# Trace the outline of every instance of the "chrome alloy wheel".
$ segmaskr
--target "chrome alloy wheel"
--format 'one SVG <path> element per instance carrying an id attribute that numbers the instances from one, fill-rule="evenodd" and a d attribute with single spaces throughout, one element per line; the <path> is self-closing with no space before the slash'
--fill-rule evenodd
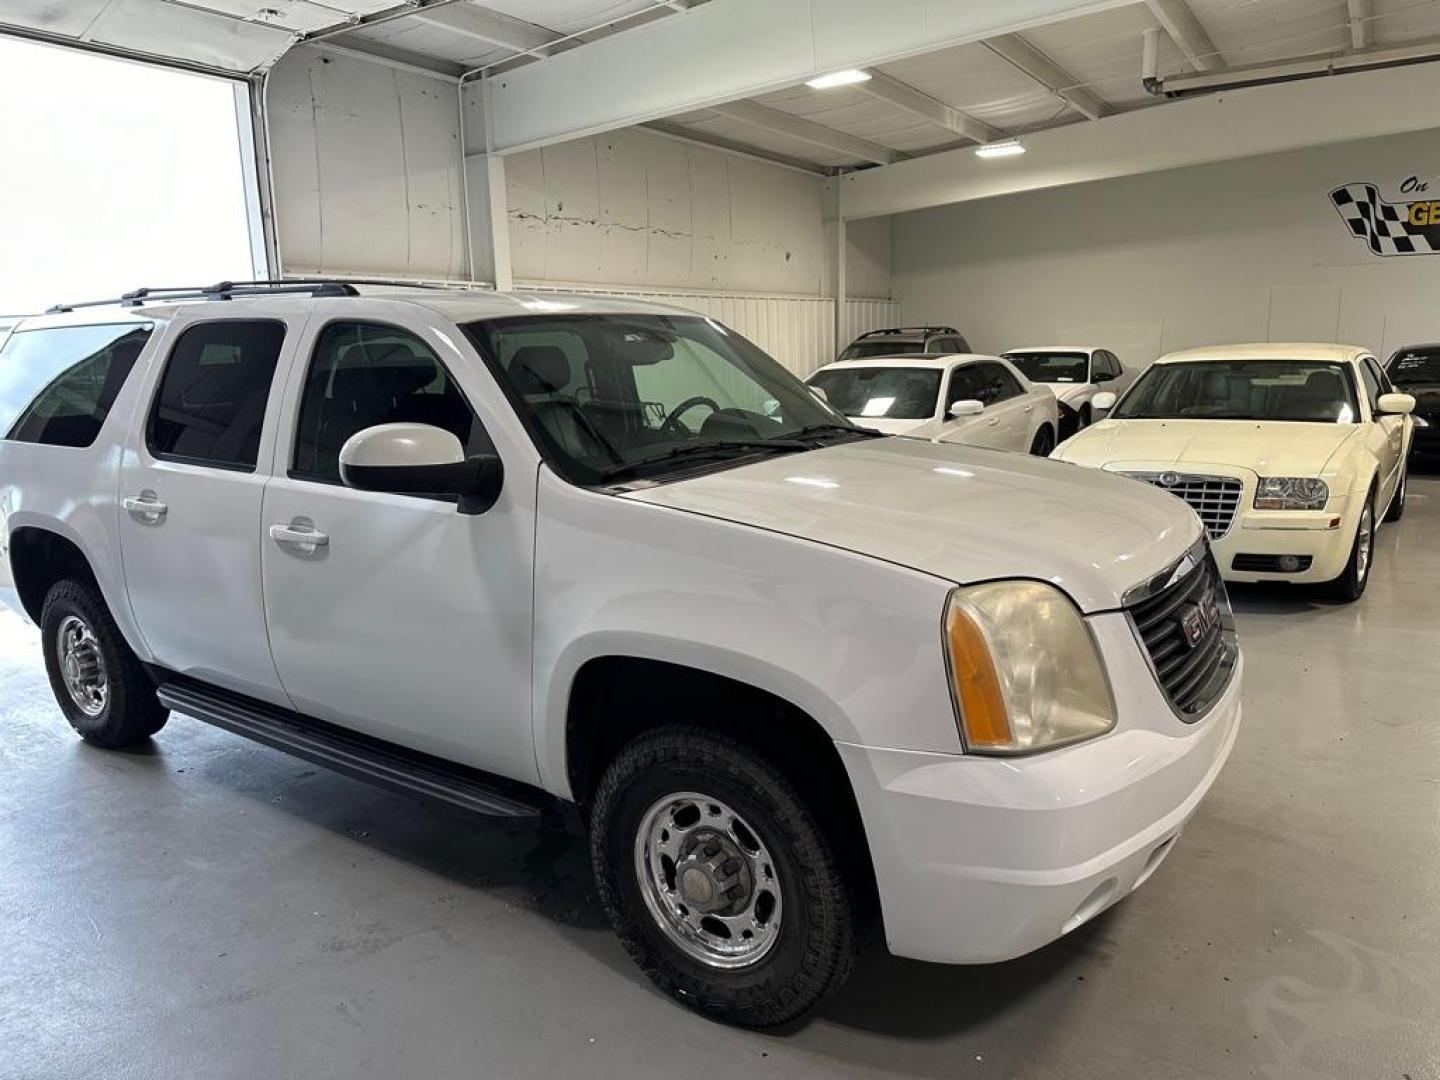
<path id="1" fill-rule="evenodd" d="M 62 620 L 57 632 L 57 653 L 63 682 L 74 704 L 88 716 L 98 716 L 104 709 L 108 700 L 109 687 L 105 662 L 101 648 L 90 626 L 78 616 L 69 615 Z"/>
<path id="2" fill-rule="evenodd" d="M 1371 559 L 1374 536 L 1374 515 L 1372 502 L 1368 501 L 1362 510 L 1357 541 L 1357 555 L 1356 576 L 1358 581 L 1364 581 L 1367 577 Z"/>
<path id="3" fill-rule="evenodd" d="M 781 892 L 775 863 L 756 832 L 738 813 L 718 799 L 696 792 L 679 792 L 658 800 L 643 814 L 634 845 L 635 872 L 647 907 L 666 937 L 690 957 L 712 968 L 736 969 L 757 963 L 778 941 L 782 914 Z"/>

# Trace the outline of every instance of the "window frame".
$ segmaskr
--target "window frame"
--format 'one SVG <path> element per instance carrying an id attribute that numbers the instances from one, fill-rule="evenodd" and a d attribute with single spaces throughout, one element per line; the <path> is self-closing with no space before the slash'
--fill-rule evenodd
<path id="1" fill-rule="evenodd" d="M 151 389 L 142 433 L 145 452 L 154 460 L 245 475 L 257 475 L 260 470 L 260 453 L 254 466 L 157 451 L 153 444 L 153 428 L 162 392 L 176 350 L 189 332 L 202 326 L 237 323 L 265 323 L 281 326 L 282 332 L 274 368 L 271 374 L 265 409 L 261 421 L 261 450 L 264 443 L 264 426 L 271 414 L 270 404 L 281 376 L 286 347 L 293 329 L 289 321 L 278 316 L 242 315 L 192 319 L 177 327 L 173 340 L 168 343 L 163 361 L 158 364 L 158 370 Z"/>
<path id="2" fill-rule="evenodd" d="M 1384 379 L 1373 368 L 1371 364 L 1367 364 L 1368 357 L 1361 357 L 1357 362 L 1360 372 L 1360 384 L 1369 412 L 1369 420 L 1374 423 L 1381 419 L 1381 414 L 1378 407 L 1378 400 L 1384 393 Z M 1375 386 L 1373 397 L 1370 391 L 1370 382 L 1373 378 Z"/>
<path id="3" fill-rule="evenodd" d="M 295 463 L 299 448 L 299 435 L 309 377 L 317 356 L 319 346 L 327 330 L 336 324 L 370 326 L 390 332 L 398 332 L 411 336 L 431 352 L 436 363 L 472 415 L 475 426 L 498 457 L 493 440 L 478 411 L 451 369 L 446 365 L 433 345 L 414 329 L 390 321 L 337 314 L 314 326 L 307 335 L 309 350 L 303 364 L 297 364 L 297 388 L 294 397 L 284 475 L 295 482 L 356 491 L 342 480 L 296 470 Z M 415 493 L 392 493 L 401 497 L 444 503 L 458 503 L 459 496 Z"/>

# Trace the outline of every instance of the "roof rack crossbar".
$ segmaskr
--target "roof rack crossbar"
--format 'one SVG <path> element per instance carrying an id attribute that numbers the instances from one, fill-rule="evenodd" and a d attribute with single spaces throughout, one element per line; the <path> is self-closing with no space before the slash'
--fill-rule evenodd
<path id="1" fill-rule="evenodd" d="M 903 333 L 932 333 L 959 334 L 958 330 L 951 326 L 927 325 L 923 326 L 893 327 L 875 329 L 864 332 L 859 336 L 862 338 Z"/>
<path id="2" fill-rule="evenodd" d="M 422 283 L 375 279 L 354 279 L 302 278 L 218 282 L 207 286 L 148 286 L 136 288 L 118 297 L 56 304 L 47 309 L 46 314 L 68 313 L 81 308 L 109 306 L 138 307 L 146 303 L 155 303 L 192 299 L 219 301 L 245 296 L 300 294 L 321 297 L 343 297 L 360 295 L 356 285 L 376 285 L 421 288 L 433 287 Z"/>

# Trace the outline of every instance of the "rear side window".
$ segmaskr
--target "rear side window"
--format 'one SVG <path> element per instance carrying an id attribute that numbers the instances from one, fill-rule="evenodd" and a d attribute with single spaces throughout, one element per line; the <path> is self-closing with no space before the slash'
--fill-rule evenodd
<path id="1" fill-rule="evenodd" d="M 153 456 L 230 469 L 254 471 L 266 406 L 285 333 L 284 323 L 267 320 L 239 320 L 199 323 L 185 330 L 172 347 L 147 426 L 147 445 Z"/>
<path id="2" fill-rule="evenodd" d="M 52 328 L 13 333 L 0 353 L 0 428 L 9 440 L 72 447 L 92 446 L 122 386 L 152 332 L 152 325 L 132 323 Z"/>
<path id="3" fill-rule="evenodd" d="M 300 405 L 292 472 L 298 478 L 340 484 L 339 453 L 345 442 L 357 432 L 376 425 L 399 422 L 424 423 L 452 432 L 469 454 L 492 450 L 481 424 L 445 366 L 419 337 L 398 327 L 374 323 L 336 322 L 325 327 L 316 343 Z"/>

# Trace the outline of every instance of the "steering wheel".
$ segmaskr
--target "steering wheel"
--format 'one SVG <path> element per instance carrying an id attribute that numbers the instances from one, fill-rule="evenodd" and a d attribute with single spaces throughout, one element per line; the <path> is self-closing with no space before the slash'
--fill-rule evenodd
<path id="1" fill-rule="evenodd" d="M 679 418 L 690 409 L 699 405 L 707 405 L 713 413 L 721 411 L 721 406 L 711 398 L 701 395 L 697 395 L 686 399 L 669 412 L 661 426 L 663 430 L 670 431 L 679 434 L 689 434 L 689 431 L 679 424 Z"/>

